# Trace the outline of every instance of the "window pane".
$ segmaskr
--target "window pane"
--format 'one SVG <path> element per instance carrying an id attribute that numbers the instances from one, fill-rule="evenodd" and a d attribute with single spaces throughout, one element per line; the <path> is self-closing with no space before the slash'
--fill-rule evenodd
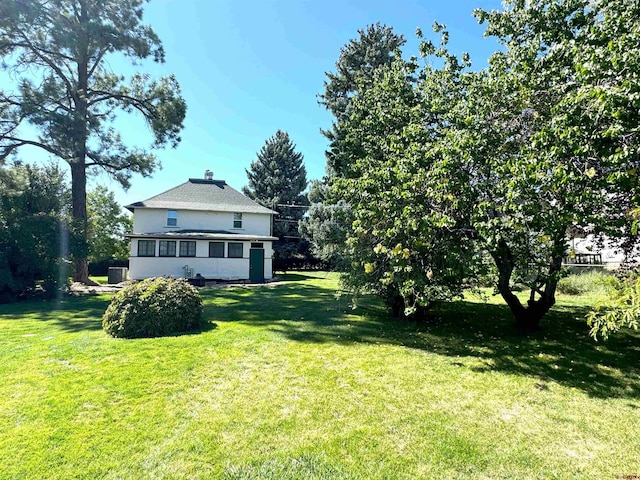
<path id="1" fill-rule="evenodd" d="M 234 228 L 242 228 L 242 213 L 234 213 L 233 229 Z"/>
<path id="2" fill-rule="evenodd" d="M 176 241 L 159 241 L 159 256 L 164 257 L 174 257 L 176 254 Z"/>
<path id="3" fill-rule="evenodd" d="M 228 245 L 228 254 L 229 258 L 242 258 L 243 256 L 243 243 L 235 242 L 229 242 Z"/>
<path id="4" fill-rule="evenodd" d="M 224 258 L 224 242 L 210 242 L 209 245 L 209 257 L 218 258 Z"/>
<path id="5" fill-rule="evenodd" d="M 155 240 L 138 240 L 138 257 L 150 257 L 155 256 Z"/>
<path id="6" fill-rule="evenodd" d="M 196 253 L 196 242 L 194 241 L 180 241 L 180 256 L 183 257 L 195 257 Z"/>
<path id="7" fill-rule="evenodd" d="M 172 210 L 168 210 L 167 213 L 167 226 L 177 226 L 177 217 L 178 219 L 177 211 Z"/>

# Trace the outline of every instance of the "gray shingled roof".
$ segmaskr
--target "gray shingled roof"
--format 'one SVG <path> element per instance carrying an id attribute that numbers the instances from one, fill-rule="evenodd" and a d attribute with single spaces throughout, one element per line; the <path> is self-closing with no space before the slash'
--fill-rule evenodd
<path id="1" fill-rule="evenodd" d="M 167 191 L 143 201 L 134 203 L 125 207 L 133 212 L 137 208 L 151 208 L 179 210 L 218 211 L 226 212 L 275 214 L 278 213 L 262 206 L 231 187 L 222 180 L 208 180 L 191 178 L 186 182 Z"/>

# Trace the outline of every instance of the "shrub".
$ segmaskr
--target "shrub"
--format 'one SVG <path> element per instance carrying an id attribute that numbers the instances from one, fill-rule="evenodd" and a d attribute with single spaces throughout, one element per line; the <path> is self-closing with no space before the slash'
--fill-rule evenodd
<path id="1" fill-rule="evenodd" d="M 612 276 L 610 273 L 599 270 L 593 270 L 585 272 L 571 274 L 564 278 L 560 279 L 557 286 L 557 292 L 568 295 L 580 295 L 588 293 L 606 293 L 608 282 Z"/>
<path id="2" fill-rule="evenodd" d="M 103 317 L 102 325 L 104 330 L 113 337 L 128 338 L 155 337 L 198 329 L 201 325 L 202 302 L 198 291 L 184 280 L 177 280 L 169 278 L 160 277 L 147 279 L 127 286 L 114 295 Z"/>

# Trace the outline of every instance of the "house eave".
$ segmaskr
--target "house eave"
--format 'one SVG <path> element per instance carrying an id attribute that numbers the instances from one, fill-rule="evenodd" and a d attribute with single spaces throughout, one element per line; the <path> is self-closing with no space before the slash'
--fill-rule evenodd
<path id="1" fill-rule="evenodd" d="M 274 242 L 278 240 L 278 237 L 264 235 L 248 234 L 228 232 L 203 232 L 199 231 L 187 232 L 182 232 L 177 231 L 173 232 L 162 232 L 140 233 L 134 233 L 125 235 L 126 238 L 133 239 L 147 239 L 192 240 L 220 240 L 243 241 L 249 241 L 256 242 L 269 241 Z"/>
<path id="2" fill-rule="evenodd" d="M 198 204 L 190 202 L 156 202 L 149 204 L 142 202 L 137 202 L 123 207 L 135 214 L 135 209 L 145 209 L 193 211 L 203 212 L 201 211 L 213 212 L 236 213 L 268 214 L 277 216 L 278 212 L 264 207 L 257 207 L 242 205 L 219 205 L 215 206 L 204 204 Z"/>

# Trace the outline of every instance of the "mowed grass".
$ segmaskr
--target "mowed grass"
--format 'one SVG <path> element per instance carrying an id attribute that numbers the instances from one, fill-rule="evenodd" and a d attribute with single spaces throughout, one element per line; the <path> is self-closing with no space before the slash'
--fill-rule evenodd
<path id="1" fill-rule="evenodd" d="M 511 329 L 509 313 L 494 297 L 487 303 L 469 300 L 437 309 L 430 323 L 418 324 L 390 319 L 377 301 L 365 298 L 359 308 L 352 311 L 345 299 L 336 300 L 337 276 L 324 273 L 288 274 L 283 285 L 202 290 L 208 326 L 200 333 L 156 339 L 115 340 L 102 333 L 100 319 L 110 297 L 98 296 L 0 306 L 0 479 L 145 479 L 396 479 L 608 478 L 640 474 L 640 337 L 634 332 L 623 331 L 605 343 L 593 343 L 583 319 L 587 306 L 577 297 L 563 297 L 544 323 L 544 332 L 524 338 Z"/>

